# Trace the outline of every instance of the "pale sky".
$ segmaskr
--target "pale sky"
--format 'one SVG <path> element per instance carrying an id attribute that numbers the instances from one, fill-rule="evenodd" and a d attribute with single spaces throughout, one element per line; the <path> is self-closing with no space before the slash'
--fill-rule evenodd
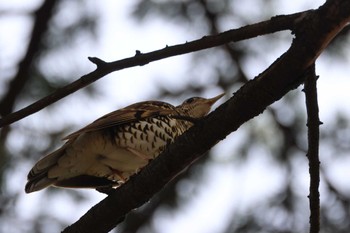
<path id="1" fill-rule="evenodd" d="M 181 213 L 170 213 L 166 211 L 158 214 L 160 220 L 153 224 L 159 232 L 171 232 L 211 233 L 220 232 L 227 217 L 234 211 L 246 205 L 253 205 L 272 194 L 268 190 L 274 190 L 280 181 L 276 174 L 284 172 L 270 166 L 270 161 L 265 158 L 254 158 L 243 168 L 236 167 L 231 163 L 225 163 L 226 155 L 245 136 L 237 132 L 218 144 L 213 150 L 219 156 L 213 159 L 213 164 L 207 168 L 202 184 L 198 187 L 193 187 L 196 196 L 186 205 L 182 207 Z M 133 56 L 136 50 L 146 52 L 200 38 L 205 35 L 199 35 L 195 30 L 191 31 L 187 28 L 181 28 L 171 22 L 166 22 L 155 19 L 140 25 L 129 16 L 130 8 L 136 1 L 121 1 L 103 0 L 99 10 L 104 12 L 102 23 L 99 33 L 98 43 L 92 48 L 89 43 L 84 44 L 75 57 L 85 61 L 84 67 L 87 73 L 95 69 L 94 65 L 87 60 L 87 56 L 96 56 L 106 61 L 112 61 Z M 156 94 L 156 88 L 153 83 L 168 85 L 174 88 L 183 86 L 192 77 L 186 77 L 186 65 L 190 58 L 188 54 L 167 59 L 140 67 L 136 67 L 111 74 L 96 83 L 105 94 L 99 98 L 108 100 L 97 106 L 93 103 L 80 104 L 78 100 L 71 98 L 68 107 L 58 104 L 68 115 L 74 125 L 79 128 L 100 116 L 108 112 L 132 103 L 153 98 Z M 349 82 L 350 66 L 339 65 L 334 61 L 326 60 L 321 56 L 317 63 L 317 74 L 321 76 L 318 82 L 320 114 L 321 120 L 326 123 L 332 120 L 334 110 L 341 109 L 350 115 L 350 103 L 338 99 L 350 99 Z M 26 50 L 23 43 L 30 28 L 31 24 L 26 17 L 17 20 L 15 17 L 6 22 L 0 20 L 0 31 L 7 31 L 0 38 L 0 66 L 7 66 L 5 57 L 17 60 L 22 56 L 18 51 Z M 104 195 L 90 190 L 80 191 L 90 197 L 90 201 L 80 206 L 75 206 L 68 190 L 54 194 L 54 201 L 50 201 L 46 211 L 55 211 L 60 218 L 72 223 L 87 211 L 93 205 L 103 199 Z M 27 195 L 23 192 L 17 205 L 19 215 L 29 219 L 36 215 L 35 206 L 40 204 L 44 198 L 43 191 Z M 42 127 L 60 127 L 65 121 L 58 116 L 49 116 L 46 112 L 42 111 L 21 121 L 16 127 L 22 127 L 28 123 L 38 130 Z M 285 0 L 276 5 L 280 15 L 318 7 L 325 1 L 289 1 Z M 342 177 L 350 177 L 350 159 L 330 162 L 330 170 L 335 171 L 332 176 L 340 182 L 349 182 Z M 17 9 L 36 8 L 41 1 L 17 1 L 0 1 L 0 9 L 8 9 L 12 6 Z M 23 189 L 26 175 L 32 164 L 24 164 L 17 168 L 16 176 L 11 177 L 14 181 L 13 190 Z M 246 63 L 253 68 L 246 70 L 251 79 L 270 65 L 266 61 L 259 63 L 259 57 L 251 57 Z M 296 178 L 302 185 L 301 195 L 307 196 L 308 188 L 308 172 L 307 167 L 302 167 Z M 274 51 L 266 55 L 271 63 L 284 52 L 287 44 L 282 44 Z M 222 90 L 209 90 L 206 97 L 217 95 Z M 55 124 L 41 122 L 42 117 L 50 117 Z M 18 144 L 19 135 L 14 134 L 15 141 L 10 143 L 15 148 Z M 242 1 L 242 10 L 250 6 L 251 1 Z M 56 59 L 64 64 L 65 54 Z M 56 74 L 65 71 L 53 69 L 49 72 Z M 172 104 L 179 104 L 182 100 L 178 100 Z M 4 84 L 0 84 L 0 88 L 4 88 Z M 261 180 L 258 185 L 255 180 Z M 183 184 L 186 189 L 190 187 Z M 74 106 L 75 112 L 70 107 Z M 202 224 L 208 222 L 212 224 Z"/>

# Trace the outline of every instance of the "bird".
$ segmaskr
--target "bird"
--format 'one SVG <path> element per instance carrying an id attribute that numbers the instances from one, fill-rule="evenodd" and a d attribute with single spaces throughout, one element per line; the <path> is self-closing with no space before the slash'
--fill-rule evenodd
<path id="1" fill-rule="evenodd" d="M 77 131 L 63 138 L 66 142 L 58 149 L 40 159 L 33 167 L 28 174 L 25 189 L 26 193 L 38 191 L 50 186 L 66 188 L 90 188 L 97 189 L 107 187 L 116 188 L 123 184 L 133 175 L 137 173 L 164 150 L 168 144 L 172 143 L 175 139 L 194 125 L 196 120 L 201 119 L 209 113 L 212 105 L 224 95 L 224 93 L 211 98 L 193 97 L 185 100 L 181 105 L 175 106 L 165 102 L 157 101 L 147 101 L 136 103 L 112 112 L 101 117 Z"/>

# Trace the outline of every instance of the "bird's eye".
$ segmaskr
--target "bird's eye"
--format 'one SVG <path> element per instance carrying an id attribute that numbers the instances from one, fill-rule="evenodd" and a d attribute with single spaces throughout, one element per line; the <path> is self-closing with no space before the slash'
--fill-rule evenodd
<path id="1" fill-rule="evenodd" d="M 185 101 L 185 103 L 189 103 L 188 104 L 193 102 L 195 100 L 194 96 L 193 98 L 190 98 Z"/>

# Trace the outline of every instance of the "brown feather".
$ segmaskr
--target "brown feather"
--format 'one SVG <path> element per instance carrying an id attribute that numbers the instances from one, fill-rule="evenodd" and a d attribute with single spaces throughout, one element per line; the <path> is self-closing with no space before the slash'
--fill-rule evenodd
<path id="1" fill-rule="evenodd" d="M 105 115 L 99 118 L 92 123 L 77 131 L 72 133 L 67 136 L 63 138 L 63 140 L 72 139 L 78 136 L 83 133 L 94 131 L 116 126 L 133 122 L 141 120 L 146 118 L 160 116 L 179 115 L 174 106 L 164 102 L 156 101 L 143 101 L 112 112 Z"/>
<path id="2" fill-rule="evenodd" d="M 37 191 L 51 185 L 56 186 L 74 188 L 99 188 L 105 186 L 112 186 L 116 187 L 128 180 L 130 176 L 136 173 L 152 159 L 159 155 L 169 143 L 173 142 L 176 138 L 190 128 L 196 120 L 201 118 L 209 112 L 211 107 L 223 94 L 210 99 L 196 97 L 188 99 L 176 107 L 168 103 L 157 101 L 147 101 L 133 104 L 105 115 L 79 130 L 65 137 L 66 142 L 62 147 L 39 160 L 30 171 L 25 189 L 27 193 Z"/>

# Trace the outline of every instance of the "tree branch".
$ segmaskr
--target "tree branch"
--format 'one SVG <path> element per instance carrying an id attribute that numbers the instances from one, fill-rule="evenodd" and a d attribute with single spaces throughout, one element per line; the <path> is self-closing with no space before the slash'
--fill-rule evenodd
<path id="1" fill-rule="evenodd" d="M 57 0 L 50 1 L 45 1 L 41 6 L 34 14 L 35 15 L 34 24 L 31 34 L 31 39 L 30 39 L 26 53 L 23 58 L 18 65 L 18 69 L 16 74 L 9 83 L 7 90 L 4 94 L 0 102 L 0 116 L 3 117 L 9 115 L 13 111 L 15 103 L 18 97 L 23 89 L 25 85 L 28 81 L 29 73 L 35 56 L 40 50 L 40 44 L 42 40 L 43 35 L 45 34 L 54 9 L 56 4 L 57 4 Z M 7 127 L 0 132 L 0 142 L 5 140 L 10 129 Z M 0 119 L 1 124 L 2 119 Z"/>
<path id="2" fill-rule="evenodd" d="M 283 97 L 287 92 L 297 87 L 305 80 L 304 73 L 315 61 L 319 55 L 332 40 L 350 20 L 350 0 L 329 0 L 317 10 L 307 13 L 300 19 L 295 28 L 296 37 L 288 51 L 284 54 L 265 71 L 253 80 L 248 82 L 229 100 L 182 135 L 152 162 L 126 183 L 112 193 L 106 198 L 92 208 L 75 223 L 65 229 L 63 233 L 82 232 L 107 232 L 114 228 L 127 213 L 145 203 L 170 180 L 218 142 L 239 128 L 242 124 L 263 112 L 266 107 Z"/>
<path id="3" fill-rule="evenodd" d="M 57 90 L 53 93 L 18 111 L 3 117 L 0 121 L 0 127 L 10 124 L 26 117 L 34 113 L 88 85 L 108 74 L 112 72 L 135 66 L 141 66 L 149 63 L 155 61 L 170 57 L 184 54 L 210 48 L 225 44 L 255 37 L 261 35 L 272 33 L 283 30 L 293 29 L 295 22 L 304 12 L 294 14 L 277 16 L 269 20 L 235 29 L 224 32 L 217 35 L 210 36 L 206 36 L 200 39 L 182 44 L 173 46 L 167 46 L 163 49 L 162 49 L 148 53 L 142 53 L 138 50 L 135 56 L 113 62 L 107 62 L 95 57 L 90 57 L 89 60 L 98 66 L 96 70 L 83 76 L 79 79 L 68 85 Z"/>
<path id="4" fill-rule="evenodd" d="M 306 79 L 305 82 L 304 88 L 306 99 L 307 116 L 308 116 L 307 122 L 308 132 L 308 151 L 307 155 L 309 160 L 310 186 L 309 196 L 310 204 L 310 233 L 318 233 L 320 229 L 320 197 L 319 190 L 320 176 L 319 163 L 320 165 L 319 156 L 319 125 L 321 124 L 318 113 L 319 113 L 317 97 L 317 89 L 316 85 L 317 79 L 315 72 L 314 64 L 311 70 L 310 68 L 310 73 Z"/>
<path id="5" fill-rule="evenodd" d="M 35 20 L 30 40 L 27 51 L 24 57 L 20 63 L 17 73 L 13 79 L 10 83 L 6 93 L 0 103 L 0 115 L 3 116 L 10 114 L 13 109 L 14 104 L 17 97 L 22 90 L 25 84 L 28 80 L 28 74 L 35 55 L 38 52 L 42 38 L 46 31 L 54 9 L 57 2 L 57 0 L 51 1 L 45 1 L 39 9 L 35 13 Z"/>

